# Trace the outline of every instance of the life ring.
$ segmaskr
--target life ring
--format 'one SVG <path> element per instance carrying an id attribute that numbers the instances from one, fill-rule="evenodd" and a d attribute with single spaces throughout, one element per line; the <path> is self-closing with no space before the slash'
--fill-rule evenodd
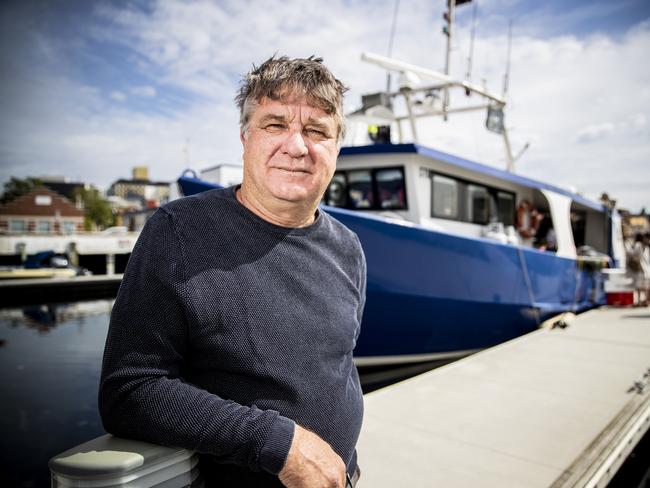
<path id="1" fill-rule="evenodd" d="M 539 213 L 528 200 L 521 200 L 517 208 L 517 229 L 520 236 L 527 238 L 531 238 L 535 236 L 539 226 L 541 216 Z"/>

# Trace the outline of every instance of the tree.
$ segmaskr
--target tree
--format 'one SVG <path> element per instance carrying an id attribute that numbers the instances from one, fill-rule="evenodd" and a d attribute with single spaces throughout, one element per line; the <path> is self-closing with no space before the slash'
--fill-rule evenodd
<path id="1" fill-rule="evenodd" d="M 4 183 L 4 190 L 0 198 L 0 203 L 6 203 L 33 190 L 36 187 L 43 183 L 37 178 L 30 177 L 23 179 L 12 177 L 9 181 Z"/>
<path id="2" fill-rule="evenodd" d="M 112 226 L 114 222 L 114 216 L 109 202 L 103 198 L 98 190 L 94 188 L 88 189 L 80 189 L 75 191 L 75 197 L 80 198 L 83 203 L 84 209 L 84 226 L 85 230 L 90 230 L 101 229 Z"/>

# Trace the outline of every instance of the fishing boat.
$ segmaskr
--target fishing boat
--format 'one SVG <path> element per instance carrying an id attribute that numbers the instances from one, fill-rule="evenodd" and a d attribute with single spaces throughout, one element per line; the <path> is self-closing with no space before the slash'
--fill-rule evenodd
<path id="1" fill-rule="evenodd" d="M 366 256 L 368 268 L 367 299 L 361 333 L 355 352 L 356 364 L 364 366 L 438 360 L 460 357 L 532 331 L 548 318 L 567 312 L 577 313 L 605 303 L 601 267 L 615 265 L 623 253 L 614 251 L 622 245 L 618 215 L 606 206 L 560 188 L 461 158 L 417 144 L 379 144 L 341 149 L 336 171 L 321 208 L 343 223 L 358 235 Z M 557 246 L 544 249 L 531 235 L 534 226 L 531 215 L 535 212 L 551 216 Z M 178 181 L 185 196 L 219 186 L 185 173 Z M 576 245 L 587 252 L 578 256 Z"/>
<path id="2" fill-rule="evenodd" d="M 399 76 L 399 89 L 362 96 L 362 107 L 349 115 L 348 120 L 367 123 L 368 144 L 341 148 L 337 169 L 322 202 L 322 209 L 357 233 L 366 256 L 368 268 L 367 299 L 361 332 L 355 351 L 355 359 L 358 366 L 391 365 L 458 358 L 530 332 L 549 319 L 565 313 L 577 313 L 605 303 L 602 267 L 624 267 L 624 250 L 620 216 L 609 202 L 592 201 L 571 190 L 516 174 L 504 117 L 505 99 L 465 80 L 452 79 L 449 75 L 366 52 L 361 58 Z M 487 111 L 486 128 L 503 136 L 507 166 L 503 169 L 473 161 L 418 143 L 418 118 L 449 115 L 473 110 Z M 217 186 L 186 172 L 177 182 L 186 196 Z M 456 108 L 450 104 L 452 90 L 459 90 L 480 100 L 478 104 Z M 404 141 L 405 132 L 409 132 L 413 141 Z"/>

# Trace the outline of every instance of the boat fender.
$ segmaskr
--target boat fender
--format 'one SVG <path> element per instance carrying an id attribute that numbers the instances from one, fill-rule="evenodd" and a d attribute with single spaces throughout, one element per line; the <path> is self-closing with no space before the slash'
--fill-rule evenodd
<path id="1" fill-rule="evenodd" d="M 517 229 L 520 236 L 527 238 L 531 238 L 535 236 L 539 226 L 542 216 L 533 206 L 528 200 L 521 200 L 517 208 Z"/>

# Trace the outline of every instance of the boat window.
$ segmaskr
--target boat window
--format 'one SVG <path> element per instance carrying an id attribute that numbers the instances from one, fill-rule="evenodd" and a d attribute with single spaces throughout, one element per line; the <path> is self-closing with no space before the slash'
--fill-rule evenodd
<path id="1" fill-rule="evenodd" d="M 498 222 L 502 222 L 506 226 L 514 226 L 515 198 L 513 194 L 500 191 L 496 192 L 497 212 L 497 216 Z"/>
<path id="2" fill-rule="evenodd" d="M 571 210 L 570 217 L 571 221 L 571 225 L 574 241 L 576 248 L 583 246 L 586 242 L 586 212 L 582 211 L 577 211 Z"/>
<path id="3" fill-rule="evenodd" d="M 515 209 L 515 193 L 491 187 L 451 176 L 445 175 L 430 171 L 432 186 L 432 217 L 443 218 L 484 225 L 490 222 L 499 222 L 506 226 L 514 225 Z"/>
<path id="4" fill-rule="evenodd" d="M 403 170 L 399 169 L 382 169 L 375 172 L 375 178 L 377 187 L 379 204 L 381 209 L 385 209 L 397 210 L 406 208 L 404 180 Z"/>
<path id="5" fill-rule="evenodd" d="M 432 212 L 434 216 L 453 219 L 458 219 L 458 182 L 454 179 L 435 174 L 432 176 Z"/>
<path id="6" fill-rule="evenodd" d="M 370 170 L 361 170 L 359 171 L 349 171 L 347 175 L 348 177 L 348 187 L 351 207 L 355 209 L 367 209 L 372 208 L 374 204 L 373 193 L 372 176 Z"/>
<path id="7" fill-rule="evenodd" d="M 345 174 L 340 172 L 336 172 L 333 177 L 326 193 L 325 202 L 328 205 L 338 207 L 347 207 L 347 183 Z"/>
<path id="8" fill-rule="evenodd" d="M 466 198 L 467 220 L 473 223 L 482 224 L 488 223 L 489 219 L 489 196 L 487 188 L 478 185 L 468 184 L 466 192 Z"/>
<path id="9" fill-rule="evenodd" d="M 407 210 L 407 202 L 404 173 L 403 167 L 383 167 L 383 168 L 340 170 L 336 171 L 324 196 L 323 204 L 357 210 Z"/>

